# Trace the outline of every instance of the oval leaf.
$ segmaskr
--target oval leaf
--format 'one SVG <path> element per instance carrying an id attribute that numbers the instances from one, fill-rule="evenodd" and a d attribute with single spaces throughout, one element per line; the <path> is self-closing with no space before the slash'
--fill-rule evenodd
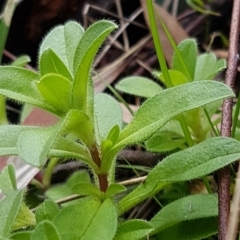
<path id="1" fill-rule="evenodd" d="M 105 194 L 105 198 L 110 198 L 119 193 L 123 192 L 127 190 L 124 186 L 120 184 L 114 183 L 115 184 L 111 184 L 108 188 Z"/>
<path id="2" fill-rule="evenodd" d="M 61 239 L 70 240 L 75 239 L 88 240 L 97 239 L 112 240 L 115 234 L 117 226 L 117 212 L 112 200 L 108 199 L 102 203 L 99 198 L 91 197 L 87 197 L 80 200 L 80 202 L 74 205 L 63 208 L 55 217 L 52 221 L 60 233 Z M 77 215 L 77 218 L 72 217 Z"/>
<path id="3" fill-rule="evenodd" d="M 73 21 L 69 21 L 64 25 L 58 26 L 51 30 L 47 36 L 44 39 L 41 45 L 39 53 L 40 55 L 40 59 L 43 52 L 48 49 L 52 49 L 61 60 L 64 64 L 70 71 L 72 74 L 73 66 L 73 62 L 74 54 L 76 50 L 78 44 L 82 36 L 83 36 L 84 30 L 77 22 Z M 41 62 L 40 64 L 39 63 L 41 69 Z"/>
<path id="4" fill-rule="evenodd" d="M 122 92 L 142 97 L 149 98 L 154 96 L 163 90 L 158 84 L 147 78 L 143 77 L 134 76 L 132 77 L 128 77 L 123 79 L 118 83 L 115 86 L 116 89 Z"/>
<path id="5" fill-rule="evenodd" d="M 72 188 L 73 193 L 81 195 L 96 195 L 100 197 L 101 197 L 102 192 L 94 185 L 92 183 L 82 182 L 83 183 L 78 183 L 73 186 L 72 186 L 71 190 Z"/>
<path id="6" fill-rule="evenodd" d="M 95 112 L 96 124 L 95 128 L 98 134 L 99 134 L 98 139 L 98 143 L 100 144 L 102 139 L 107 139 L 111 141 L 112 141 L 116 140 L 118 133 L 118 128 L 122 128 L 123 121 L 122 120 L 122 111 L 119 104 L 115 99 L 110 96 L 109 95 L 100 93 L 95 96 L 94 103 Z M 118 125 L 118 127 L 114 126 Z M 107 138 L 109 137 L 110 139 Z"/>
<path id="7" fill-rule="evenodd" d="M 41 54 L 40 59 L 40 70 L 41 76 L 43 76 L 50 73 L 54 73 L 59 74 L 71 81 L 73 80 L 71 75 L 69 71 L 65 65 L 52 49 L 47 49 Z"/>
<path id="8" fill-rule="evenodd" d="M 116 236 L 115 236 L 113 240 L 137 240 L 142 239 L 150 233 L 153 229 L 153 228 L 150 223 L 147 222 L 147 221 L 135 219 L 123 223 L 118 227 Z"/>
<path id="9" fill-rule="evenodd" d="M 59 115 L 63 115 L 70 110 L 72 104 L 71 103 L 71 99 L 72 85 L 70 81 L 66 78 L 58 74 L 52 73 L 53 74 L 48 74 L 43 76 L 37 84 L 38 89 L 44 98 L 46 102 L 54 108 L 59 112 Z"/>
<path id="10" fill-rule="evenodd" d="M 193 81 L 194 77 L 195 68 L 196 64 L 197 54 L 197 45 L 196 40 L 192 39 L 187 39 L 183 41 L 177 46 L 177 48 L 180 54 L 180 57 L 175 51 L 174 53 L 172 63 L 172 69 L 177 70 L 180 72 L 181 72 L 189 79 L 187 80 Z M 185 66 L 182 65 L 184 64 Z"/>
<path id="11" fill-rule="evenodd" d="M 59 211 L 58 205 L 54 202 L 51 200 L 47 199 L 38 207 L 35 215 L 36 219 L 36 221 L 38 224 L 43 221 L 46 220 L 47 220 L 51 221 Z"/>
<path id="12" fill-rule="evenodd" d="M 58 232 L 56 228 L 51 221 L 46 221 L 46 220 L 37 225 L 37 226 L 33 232 L 32 231 L 31 239 L 34 240 L 61 240 L 61 239 Z"/>

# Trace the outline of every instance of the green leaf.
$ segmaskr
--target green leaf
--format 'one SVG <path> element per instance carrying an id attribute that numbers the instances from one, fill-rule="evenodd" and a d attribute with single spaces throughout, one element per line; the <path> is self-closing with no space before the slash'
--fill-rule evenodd
<path id="1" fill-rule="evenodd" d="M 37 225 L 37 226 L 33 232 L 32 233 L 31 240 L 61 240 L 61 239 L 57 230 L 53 223 L 49 221 L 46 220 Z"/>
<path id="2" fill-rule="evenodd" d="M 100 93 L 95 96 L 94 104 L 95 112 L 96 124 L 95 128 L 98 134 L 99 134 L 98 140 L 99 146 L 100 144 L 102 139 L 107 139 L 111 141 L 111 142 L 116 140 L 118 134 L 118 130 L 116 126 L 117 124 L 120 129 L 121 129 L 123 124 L 122 117 L 122 111 L 119 104 L 115 99 L 110 96 L 109 95 Z"/>
<path id="3" fill-rule="evenodd" d="M 61 75 L 71 81 L 73 80 L 73 78 L 70 73 L 68 69 L 64 63 L 63 63 L 59 57 L 52 49 L 48 48 L 41 54 L 40 59 L 40 63 L 39 69 L 40 67 L 40 72 L 41 76 L 43 76 L 50 73 L 55 73 Z"/>
<path id="4" fill-rule="evenodd" d="M 130 220 L 123 223 L 118 227 L 117 232 L 113 240 L 135 240 L 142 239 L 145 237 L 154 229 L 149 222 L 143 220 L 135 219 L 134 220 Z"/>
<path id="5" fill-rule="evenodd" d="M 119 137 L 118 142 L 112 149 L 117 152 L 118 150 L 127 145 L 138 143 L 142 141 L 146 140 L 150 137 L 159 129 L 170 120 L 175 117 L 181 113 L 185 112 L 198 107 L 203 106 L 211 102 L 221 99 L 234 96 L 234 95 L 231 89 L 225 85 L 221 83 L 213 81 L 196 81 L 168 89 L 163 91 L 157 95 L 150 99 L 145 102 L 139 109 L 135 115 L 133 119 L 128 126 L 124 128 Z M 160 109 L 155 107 L 161 105 Z"/>
<path id="6" fill-rule="evenodd" d="M 168 70 L 169 75 L 171 79 L 172 85 L 175 86 L 181 85 L 187 83 L 188 81 L 188 80 L 185 75 L 182 74 L 182 72 L 175 70 Z M 166 82 L 164 77 L 162 73 L 160 73 L 159 79 L 164 83 L 166 84 Z"/>
<path id="7" fill-rule="evenodd" d="M 73 132 L 82 140 L 87 144 L 91 144 L 93 141 L 93 130 L 92 124 L 87 116 L 83 113 L 77 110 L 72 110 L 68 112 L 65 118 L 60 121 L 55 125 L 51 127 L 45 128 L 34 128 L 22 132 L 18 140 L 18 151 L 20 156 L 28 163 L 33 166 L 42 167 L 45 163 L 47 156 L 58 156 L 65 152 L 67 156 L 72 155 L 72 154 L 79 157 L 83 160 L 87 162 L 94 168 L 94 163 L 92 162 L 88 151 L 86 147 L 80 145 L 64 139 L 61 137 L 66 133 Z M 57 147 L 59 151 L 50 151 L 51 149 L 53 150 Z M 34 151 L 29 151 L 29 149 L 34 149 Z M 70 146 L 66 145 L 70 142 Z M 75 149 L 77 151 L 74 153 Z"/>
<path id="8" fill-rule="evenodd" d="M 66 183 L 66 185 L 70 188 L 71 188 L 76 184 L 82 182 L 90 183 L 91 181 L 90 177 L 88 172 L 84 170 L 78 170 L 80 171 L 75 171 L 68 179 Z"/>
<path id="9" fill-rule="evenodd" d="M 113 126 L 109 133 L 107 137 L 107 140 L 111 141 L 114 145 L 117 141 L 121 130 L 120 129 L 119 125 L 117 124 Z M 122 125 L 122 120 L 121 123 Z"/>
<path id="10" fill-rule="evenodd" d="M 185 139 L 181 138 L 175 139 L 173 135 L 171 133 L 162 131 L 159 131 L 156 133 L 149 139 L 145 142 L 146 149 L 149 151 L 158 152 L 164 152 L 171 151 L 182 146 L 183 146 L 186 141 Z"/>
<path id="11" fill-rule="evenodd" d="M 1 156 L 10 155 L 16 155 L 18 154 L 17 147 L 16 148 L 17 144 L 19 135 L 24 131 L 28 129 L 31 129 L 31 127 L 15 125 L 2 125 L 4 126 L 0 126 L 0 135 L 3 140 L 4 138 L 4 141 L 0 141 L 0 154 Z"/>
<path id="12" fill-rule="evenodd" d="M 26 232 L 19 232 L 15 233 L 12 235 L 11 236 L 11 240 L 32 240 L 31 238 L 32 232 L 28 231 L 24 231 Z"/>
<path id="13" fill-rule="evenodd" d="M 112 240 L 116 232 L 117 228 L 117 211 L 115 206 L 112 200 L 108 198 L 103 202 L 95 216 L 93 218 L 90 224 L 81 238 L 83 240 L 101 239 L 108 240 Z"/>
<path id="14" fill-rule="evenodd" d="M 106 199 L 102 204 L 99 198 L 93 197 L 85 197 L 87 198 L 82 198 L 78 204 L 72 205 L 64 208 L 57 214 L 53 220 L 54 224 L 58 230 L 62 239 L 69 240 L 76 239 L 87 240 L 98 239 L 111 240 L 115 234 L 117 226 L 117 212 L 112 200 Z M 72 216 L 77 216 L 77 218 L 73 218 Z"/>
<path id="15" fill-rule="evenodd" d="M 8 195 L 9 192 L 16 191 L 17 189 L 17 184 L 16 180 L 15 169 L 13 165 L 12 164 L 8 164 L 2 171 L 0 174 L 0 189 L 4 194 Z"/>
<path id="16" fill-rule="evenodd" d="M 197 54 L 197 47 L 196 40 L 192 39 L 186 39 L 179 44 L 177 48 L 181 56 L 181 58 L 179 58 L 178 53 L 177 55 L 175 51 L 174 53 L 172 63 L 172 69 L 177 70 L 182 73 L 187 77 L 189 81 L 193 81 L 194 77 L 195 68 L 196 64 Z M 186 67 L 186 68 L 182 65 L 184 64 Z M 189 78 L 190 76 L 190 80 Z"/>
<path id="17" fill-rule="evenodd" d="M 81 195 L 95 195 L 101 197 L 102 193 L 96 186 L 91 183 L 83 182 L 79 183 L 78 183 L 73 186 L 72 186 L 71 190 L 72 188 L 73 193 Z"/>
<path id="18" fill-rule="evenodd" d="M 79 43 L 75 53 L 74 60 L 74 71 L 73 94 L 73 107 L 81 110 L 86 113 L 88 106 L 88 87 L 89 89 L 88 83 L 90 80 L 90 75 L 91 65 L 95 56 L 101 45 L 105 39 L 113 30 L 117 28 L 116 24 L 110 21 L 103 20 L 96 22 L 89 27 L 84 34 Z"/>
<path id="19" fill-rule="evenodd" d="M 92 146 L 94 143 L 94 134 L 93 123 L 89 117 L 89 116 L 84 113 L 84 112 L 74 109 L 70 111 L 69 111 L 64 120 L 65 121 L 62 127 L 62 130 L 68 133 L 70 132 L 71 133 L 78 137 L 82 142 L 88 146 Z"/>
<path id="20" fill-rule="evenodd" d="M 43 76 L 37 84 L 38 89 L 41 94 L 47 103 L 57 110 L 60 116 L 63 115 L 70 110 L 72 104 L 71 103 L 71 99 L 72 85 L 70 81 L 66 78 L 58 74 L 53 73 L 51 74 L 47 74 Z"/>
<path id="21" fill-rule="evenodd" d="M 66 67 L 72 74 L 73 72 L 73 62 L 74 54 L 78 45 L 79 42 L 84 33 L 84 29 L 78 23 L 73 21 L 68 21 L 65 25 L 61 25 L 56 27 L 52 30 L 49 33 L 44 39 L 41 45 L 39 53 L 41 60 L 41 56 L 45 50 L 50 49 L 59 57 Z M 41 67 L 41 61 L 40 63 L 40 69 Z"/>
<path id="22" fill-rule="evenodd" d="M 17 147 L 18 145 L 18 148 L 19 156 L 27 163 L 33 166 L 39 167 L 39 168 L 43 167 L 47 158 L 47 156 L 54 141 L 57 128 L 55 125 L 54 127 L 44 128 L 40 128 L 31 129 L 23 131 L 19 137 Z"/>
<path id="23" fill-rule="evenodd" d="M 60 200 L 60 199 L 68 197 L 74 194 L 72 190 L 65 184 L 58 184 L 60 185 L 53 186 L 46 191 L 46 196 L 50 199 L 54 201 Z M 71 202 L 74 203 L 74 201 Z M 68 203 L 65 204 L 68 205 Z M 69 203 L 71 203 L 70 201 Z"/>
<path id="24" fill-rule="evenodd" d="M 23 190 L 19 191 L 13 191 L 8 193 L 2 201 L 0 201 L 0 211 L 1 215 L 0 222 L 0 237 L 8 237 L 9 234 L 12 226 L 16 218 L 18 212 L 20 208 L 21 202 L 22 204 L 23 194 Z"/>
<path id="25" fill-rule="evenodd" d="M 127 190 L 123 185 L 115 183 L 114 183 L 110 185 L 107 190 L 105 194 L 105 198 L 110 198 L 119 193 L 121 193 Z"/>
<path id="26" fill-rule="evenodd" d="M 45 220 L 47 220 L 51 221 L 59 211 L 58 205 L 56 203 L 49 199 L 47 199 L 38 207 L 35 215 L 37 224 Z"/>
<path id="27" fill-rule="evenodd" d="M 36 223 L 35 216 L 30 210 L 23 202 L 22 204 L 17 215 L 15 220 L 12 226 L 11 230 L 16 230 L 24 228 L 31 226 L 35 226 Z"/>
<path id="28" fill-rule="evenodd" d="M 115 88 L 119 91 L 137 96 L 143 97 L 145 98 L 149 98 L 154 96 L 163 90 L 160 86 L 153 81 L 147 78 L 143 77 L 135 76 L 131 76 L 133 77 L 128 77 L 121 80 L 115 85 Z"/>
<path id="29" fill-rule="evenodd" d="M 201 54 L 201 55 L 197 57 L 196 67 L 195 71 L 194 80 L 201 80 L 206 79 L 204 80 L 211 79 L 219 72 L 226 68 L 226 61 L 222 59 L 221 60 L 217 60 L 216 55 L 213 53 L 204 53 L 206 54 Z"/>
<path id="30" fill-rule="evenodd" d="M 216 217 L 211 217 L 213 218 L 199 219 L 192 221 L 186 221 L 181 223 L 181 224 L 173 226 L 161 232 L 156 235 L 156 239 L 167 239 L 188 240 L 198 240 L 207 239 L 218 232 L 218 222 Z"/>
<path id="31" fill-rule="evenodd" d="M 27 63 L 31 62 L 31 60 L 29 56 L 25 55 L 19 57 L 10 64 L 13 66 L 24 67 Z"/>
<path id="32" fill-rule="evenodd" d="M 211 173 L 235 161 L 240 158 L 240 142 L 234 139 L 219 137 L 211 138 L 199 144 L 192 147 L 173 154 L 169 156 L 159 163 L 152 170 L 148 175 L 145 182 L 141 184 L 133 191 L 119 202 L 119 208 L 121 213 L 129 209 L 133 206 L 147 198 L 154 195 L 165 186 L 169 184 L 169 183 L 186 181 L 198 178 Z"/>
<path id="33" fill-rule="evenodd" d="M 154 233 L 160 232 L 175 225 L 181 224 L 182 222 L 195 220 L 203 218 L 218 217 L 218 200 L 217 195 L 213 194 L 198 194 L 196 195 L 191 195 L 177 200 L 169 204 L 159 211 L 150 221 L 151 225 L 155 228 L 153 232 Z"/>
<path id="34" fill-rule="evenodd" d="M 1 94 L 15 100 L 31 104 L 50 111 L 54 111 L 51 106 L 47 105 L 44 101 L 41 95 L 37 89 L 35 83 L 39 78 L 39 74 L 24 68 L 11 66 L 0 66 L 0 94 Z"/>
<path id="35" fill-rule="evenodd" d="M 73 158 L 78 159 L 85 162 L 90 165 L 92 169 L 97 169 L 97 167 L 95 163 L 91 160 L 91 156 L 89 151 L 87 147 L 83 145 L 66 138 L 61 137 L 57 137 L 56 141 L 53 144 L 48 154 L 48 157 L 60 157 Z"/>

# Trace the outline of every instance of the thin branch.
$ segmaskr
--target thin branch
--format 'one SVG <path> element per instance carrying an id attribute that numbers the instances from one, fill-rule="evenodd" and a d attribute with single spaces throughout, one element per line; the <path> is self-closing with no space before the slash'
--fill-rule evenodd
<path id="1" fill-rule="evenodd" d="M 219 183 L 218 181 L 219 210 L 219 214 L 218 225 L 219 231 L 218 240 L 226 240 L 227 232 L 228 221 L 230 210 L 230 174 L 229 167 L 226 167 L 218 171 L 218 175 Z M 228 67 L 226 72 L 226 76 L 225 83 L 234 90 L 235 81 L 237 72 L 238 58 L 238 48 L 239 28 L 239 24 L 240 0 L 234 0 L 234 4 L 233 9 L 231 24 L 229 44 L 229 50 Z M 222 114 L 221 131 L 222 136 L 231 137 L 232 118 L 232 114 L 233 98 L 230 99 L 226 99 L 223 104 Z"/>

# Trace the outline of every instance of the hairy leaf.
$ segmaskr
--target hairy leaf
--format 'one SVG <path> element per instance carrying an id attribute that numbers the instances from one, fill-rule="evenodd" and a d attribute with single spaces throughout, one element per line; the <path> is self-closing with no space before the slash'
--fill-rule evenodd
<path id="1" fill-rule="evenodd" d="M 37 84 L 38 89 L 43 97 L 47 103 L 57 110 L 60 116 L 65 116 L 63 115 L 71 109 L 71 99 L 72 85 L 70 81 L 66 78 L 60 75 L 55 73 L 50 73 L 52 74 L 47 74 L 43 76 Z"/>
<path id="2" fill-rule="evenodd" d="M 100 197 L 101 197 L 101 192 L 98 187 L 97 187 L 91 183 L 85 182 L 81 182 L 79 183 L 75 183 L 77 184 L 73 185 L 71 189 L 72 189 L 73 193 L 81 195 L 96 195 Z"/>
<path id="3" fill-rule="evenodd" d="M 53 220 L 54 224 L 58 230 L 62 239 L 69 240 L 73 239 L 90 240 L 95 239 L 97 236 L 98 239 L 111 240 L 115 234 L 117 226 L 117 212 L 112 200 L 108 199 L 102 203 L 99 198 L 92 197 L 88 197 L 80 200 L 79 204 L 72 205 L 64 208 L 57 214 Z M 78 216 L 77 218 L 73 218 L 72 215 Z M 78 229 L 78 231 L 75 230 Z"/>
<path id="4" fill-rule="evenodd" d="M 0 237 L 2 237 L 3 238 L 8 236 L 10 232 L 12 226 L 14 222 L 21 205 L 23 197 L 23 190 L 19 191 L 12 191 L 7 194 L 4 199 L 0 201 L 0 211 L 1 215 L 0 222 Z"/>
<path id="5" fill-rule="evenodd" d="M 61 239 L 57 230 L 53 223 L 47 220 L 45 220 L 36 226 L 36 227 L 32 233 L 31 238 L 33 240 L 61 240 Z"/>
<path id="6" fill-rule="evenodd" d="M 188 82 L 188 80 L 184 74 L 183 76 L 183 73 L 179 71 L 175 70 L 168 70 L 169 75 L 171 79 L 171 82 L 173 86 L 176 86 L 184 84 Z M 160 73 L 159 77 L 162 82 L 165 83 L 166 83 L 165 79 L 162 73 Z"/>
<path id="7" fill-rule="evenodd" d="M 120 225 L 117 230 L 117 234 L 115 236 L 113 240 L 137 240 L 142 239 L 148 235 L 154 228 L 151 225 L 151 224 L 146 221 L 137 219 L 133 219 L 125 222 Z"/>
<path id="8" fill-rule="evenodd" d="M 56 27 L 52 30 L 49 33 L 44 39 L 41 45 L 39 55 L 40 55 L 40 59 L 41 61 L 41 56 L 44 51 L 48 49 L 52 49 L 61 60 L 63 62 L 67 69 L 69 69 L 72 74 L 73 72 L 73 60 L 75 51 L 80 40 L 84 33 L 82 26 L 78 24 L 79 23 L 72 21 L 68 21 L 65 25 L 61 25 Z M 41 67 L 41 62 L 40 64 L 40 69 Z"/>
<path id="9" fill-rule="evenodd" d="M 95 56 L 101 45 L 105 39 L 113 30 L 117 28 L 117 25 L 110 21 L 104 20 L 96 22 L 89 27 L 84 34 L 79 43 L 76 50 L 74 58 L 74 71 L 73 94 L 73 107 L 81 110 L 86 113 L 88 106 L 88 92 L 90 75 L 91 65 Z"/>
<path id="10" fill-rule="evenodd" d="M 45 220 L 47 220 L 51 221 L 59 211 L 59 209 L 56 203 L 49 199 L 47 199 L 38 207 L 36 212 L 35 215 L 37 224 Z"/>
<path id="11" fill-rule="evenodd" d="M 211 79 L 219 72 L 226 68 L 226 61 L 222 59 L 218 60 L 217 59 L 215 54 L 211 53 L 204 53 L 206 54 L 201 54 L 201 55 L 197 57 L 196 67 L 195 71 L 194 80 Z"/>
<path id="12" fill-rule="evenodd" d="M 196 195 L 191 195 L 177 200 L 169 204 L 159 211 L 150 221 L 151 225 L 155 228 L 153 232 L 154 233 L 160 232 L 175 225 L 180 224 L 185 221 L 189 221 L 196 220 L 201 218 L 218 217 L 218 200 L 216 194 L 198 194 Z"/>
<path id="13" fill-rule="evenodd" d="M 39 78 L 39 74 L 24 68 L 12 66 L 0 66 L 0 94 L 1 94 L 15 100 L 31 104 L 50 111 L 54 111 L 51 106 L 44 102 L 44 100 L 39 92 L 36 87 L 35 83 Z"/>
<path id="14" fill-rule="evenodd" d="M 234 95 L 231 89 L 225 85 L 221 83 L 213 81 L 196 81 L 182 85 L 165 90 L 160 93 L 152 98 L 146 101 L 139 109 L 130 123 L 120 134 L 117 144 L 112 148 L 116 151 L 127 145 L 138 143 L 142 141 L 146 140 L 150 137 L 159 129 L 170 120 L 180 114 L 190 110 L 198 107 L 203 106 L 214 101 L 225 98 L 234 96 Z M 162 106 L 158 108 L 156 106 Z"/>
<path id="15" fill-rule="evenodd" d="M 166 158 L 156 165 L 148 175 L 145 182 L 141 184 L 133 191 L 119 202 L 119 206 L 120 212 L 124 212 L 133 206 L 147 198 L 154 195 L 162 188 L 170 183 L 176 182 L 180 182 L 195 179 L 213 172 L 235 161 L 240 158 L 240 143 L 235 139 L 219 137 L 211 138 L 199 144 L 192 147 L 173 154 Z"/>
<path id="16" fill-rule="evenodd" d="M 39 69 L 40 67 L 40 72 L 41 76 L 43 76 L 50 73 L 55 73 L 61 75 L 71 81 L 73 80 L 73 78 L 70 73 L 68 69 L 58 56 L 52 49 L 48 48 L 41 54 L 40 59 L 40 64 Z"/>
<path id="17" fill-rule="evenodd" d="M 116 183 L 114 183 L 110 185 L 107 190 L 105 194 L 105 198 L 110 198 L 114 196 L 116 194 L 123 192 L 127 190 L 124 186 Z"/>
<path id="18" fill-rule="evenodd" d="M 25 55 L 19 57 L 10 64 L 13 66 L 24 67 L 27 63 L 31 62 L 31 60 L 29 56 Z"/>
<path id="19" fill-rule="evenodd" d="M 29 227 L 31 226 L 32 227 L 36 225 L 35 215 L 33 213 L 24 203 L 22 203 L 15 220 L 12 226 L 11 230 L 16 230 Z"/>
<path id="20" fill-rule="evenodd" d="M 115 88 L 120 91 L 126 93 L 142 97 L 149 98 L 154 96 L 163 90 L 160 86 L 151 80 L 147 78 L 143 77 L 135 76 L 131 76 L 133 77 L 128 77 L 121 80 L 115 85 Z"/>
<path id="21" fill-rule="evenodd" d="M 102 139 L 108 139 L 109 135 L 113 128 L 117 128 L 114 126 L 119 125 L 117 126 L 121 129 L 123 124 L 122 117 L 122 111 L 118 102 L 110 96 L 109 95 L 100 93 L 95 96 L 94 106 L 95 110 L 95 116 L 96 120 L 95 124 L 95 128 L 99 135 L 98 143 L 100 143 Z"/>
<path id="22" fill-rule="evenodd" d="M 194 77 L 195 68 L 196 64 L 197 54 L 197 47 L 196 40 L 192 39 L 187 39 L 183 41 L 177 46 L 177 48 L 181 56 L 180 58 L 176 52 L 175 52 L 173 56 L 172 65 L 172 69 L 177 70 L 180 72 L 181 72 L 187 77 L 189 81 L 193 81 Z M 186 67 L 183 66 L 184 63 Z"/>
<path id="23" fill-rule="evenodd" d="M 7 195 L 9 192 L 16 191 L 17 189 L 17 184 L 16 180 L 15 169 L 13 165 L 11 164 L 9 164 L 1 171 L 0 176 L 0 189 L 3 193 Z"/>
<path id="24" fill-rule="evenodd" d="M 156 239 L 170 239 L 187 240 L 206 239 L 211 236 L 217 233 L 218 231 L 218 224 L 217 217 L 211 217 L 209 218 L 197 219 L 193 221 L 185 221 L 178 225 L 175 225 L 167 229 L 160 232 L 156 235 Z"/>

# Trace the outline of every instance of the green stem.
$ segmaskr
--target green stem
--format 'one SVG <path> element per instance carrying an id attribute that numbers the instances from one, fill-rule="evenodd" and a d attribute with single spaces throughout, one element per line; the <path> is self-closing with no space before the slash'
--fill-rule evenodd
<path id="1" fill-rule="evenodd" d="M 0 125 L 4 125 L 8 124 L 8 122 L 6 110 L 6 100 L 4 96 L 0 95 Z"/>
<path id="2" fill-rule="evenodd" d="M 59 158 L 54 158 L 50 159 L 50 160 L 45 170 L 43 177 L 42 183 L 46 189 L 50 187 L 49 186 L 51 185 L 51 179 L 53 171 L 55 167 L 58 163 L 59 162 Z"/>
<path id="3" fill-rule="evenodd" d="M 236 130 L 238 119 L 239 114 L 240 102 L 240 94 L 238 94 L 238 98 L 236 108 L 234 115 L 233 122 L 232 132 L 231 137 L 235 138 L 233 137 L 235 137 Z"/>
<path id="4" fill-rule="evenodd" d="M 165 80 L 166 85 L 168 88 L 173 86 L 168 71 L 167 65 L 165 59 L 163 50 L 160 38 L 159 39 L 158 29 L 156 23 L 153 5 L 152 0 L 147 0 L 147 5 L 150 27 L 154 43 L 155 48 L 160 66 Z"/>
<path id="5" fill-rule="evenodd" d="M 13 14 L 16 7 L 16 1 L 14 0 L 8 0 L 5 6 L 3 14 L 3 17 L 0 23 L 0 64 L 2 61 L 3 52 L 5 47 L 5 46 L 9 30 L 10 27 Z"/>
<path id="6" fill-rule="evenodd" d="M 181 127 L 183 131 L 185 138 L 189 147 L 192 147 L 194 144 L 192 139 L 191 136 L 190 132 L 186 123 L 185 119 L 183 115 L 181 115 L 179 120 L 180 122 Z"/>
<path id="7" fill-rule="evenodd" d="M 213 192 L 210 185 L 208 180 L 207 177 L 208 176 L 203 176 L 202 179 L 205 186 L 209 194 L 212 193 L 213 193 Z"/>
<path id="8" fill-rule="evenodd" d="M 220 134 L 218 128 L 217 130 L 215 129 L 213 124 L 207 111 L 205 107 L 203 107 L 205 114 L 212 129 L 215 135 L 215 136 L 219 136 Z"/>

